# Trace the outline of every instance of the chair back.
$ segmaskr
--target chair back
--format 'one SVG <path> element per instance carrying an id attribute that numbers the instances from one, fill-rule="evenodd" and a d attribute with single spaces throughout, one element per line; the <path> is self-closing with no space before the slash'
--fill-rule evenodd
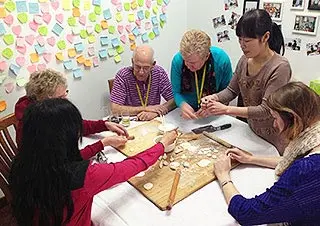
<path id="1" fill-rule="evenodd" d="M 17 153 L 18 149 L 16 144 L 12 138 L 10 132 L 10 127 L 12 127 L 14 132 L 16 131 L 17 126 L 18 122 L 14 114 L 10 114 L 10 115 L 0 119 L 0 183 L 0 187 L 4 194 L 6 198 L 8 203 L 10 203 L 12 199 L 11 193 L 9 189 L 8 178 L 9 178 L 10 170 L 13 159 Z"/>
<path id="2" fill-rule="evenodd" d="M 110 79 L 108 80 L 109 90 L 110 95 L 113 87 L 114 79 Z"/>

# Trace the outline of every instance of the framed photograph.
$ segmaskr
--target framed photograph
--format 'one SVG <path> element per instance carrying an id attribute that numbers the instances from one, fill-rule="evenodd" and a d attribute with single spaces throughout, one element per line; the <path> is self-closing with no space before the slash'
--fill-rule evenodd
<path id="1" fill-rule="evenodd" d="M 308 9 L 311 10 L 320 10 L 320 0 L 309 0 Z"/>
<path id="2" fill-rule="evenodd" d="M 282 20 L 283 8 L 283 2 L 273 2 L 275 1 L 269 2 L 265 1 L 264 3 L 263 1 L 263 9 L 264 9 L 268 12 L 270 16 L 273 21 L 280 21 Z"/>
<path id="3" fill-rule="evenodd" d="M 260 0 L 245 0 L 244 3 L 243 10 L 243 14 L 253 9 L 258 9 L 259 7 Z"/>
<path id="4" fill-rule="evenodd" d="M 319 21 L 319 19 L 318 15 L 302 14 L 296 14 L 295 17 L 293 32 L 293 33 L 297 33 L 311 35 L 316 35 L 317 33 L 317 29 Z"/>
<path id="5" fill-rule="evenodd" d="M 291 5 L 291 9 L 298 10 L 303 10 L 305 5 L 305 0 L 292 0 Z"/>

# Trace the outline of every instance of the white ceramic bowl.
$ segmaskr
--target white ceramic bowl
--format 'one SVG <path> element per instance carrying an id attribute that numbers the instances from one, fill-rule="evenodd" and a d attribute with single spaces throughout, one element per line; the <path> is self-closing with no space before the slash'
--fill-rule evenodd
<path id="1" fill-rule="evenodd" d="M 173 125 L 175 124 L 168 123 L 164 123 L 166 124 L 160 124 L 158 127 L 159 130 L 161 134 L 164 134 L 165 132 L 169 132 L 175 129 L 177 129 L 177 126 Z"/>
<path id="2" fill-rule="evenodd" d="M 173 151 L 176 145 L 176 139 L 174 142 L 165 148 L 165 152 L 168 153 Z M 154 138 L 154 143 L 158 143 L 162 138 L 164 136 L 160 135 Z"/>

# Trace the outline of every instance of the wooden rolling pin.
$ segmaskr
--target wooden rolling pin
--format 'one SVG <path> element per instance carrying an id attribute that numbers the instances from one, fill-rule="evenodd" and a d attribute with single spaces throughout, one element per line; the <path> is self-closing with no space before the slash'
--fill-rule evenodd
<path id="1" fill-rule="evenodd" d="M 227 142 L 219 138 L 212 133 L 210 133 L 206 131 L 204 131 L 203 134 L 204 135 L 209 138 L 224 146 L 228 148 L 233 148 L 233 146 Z"/>
<path id="2" fill-rule="evenodd" d="M 174 203 L 175 198 L 179 182 L 181 173 L 182 172 L 178 169 L 177 168 L 172 186 L 168 200 L 168 204 L 166 208 L 167 210 L 171 210 Z"/>

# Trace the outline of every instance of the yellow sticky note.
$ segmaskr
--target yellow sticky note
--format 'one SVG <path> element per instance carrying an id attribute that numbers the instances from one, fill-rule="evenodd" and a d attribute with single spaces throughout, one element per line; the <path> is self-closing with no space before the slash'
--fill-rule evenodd
<path id="1" fill-rule="evenodd" d="M 137 6 L 138 6 L 136 1 L 132 1 L 134 2 L 131 2 L 131 9 L 133 10 L 137 8 Z"/>
<path id="2" fill-rule="evenodd" d="M 130 9 L 130 4 L 131 3 L 128 2 L 124 3 L 124 7 L 125 11 L 129 11 Z"/>
<path id="3" fill-rule="evenodd" d="M 81 55 L 76 58 L 77 62 L 77 63 L 82 64 L 85 62 L 85 59 L 83 55 Z"/>
<path id="4" fill-rule="evenodd" d="M 104 29 L 104 30 L 108 28 L 108 22 L 106 20 L 102 20 L 100 24 L 101 24 L 102 29 Z"/>
<path id="5" fill-rule="evenodd" d="M 84 64 L 86 67 L 91 67 L 92 65 L 92 61 L 89 59 L 85 59 Z"/>
<path id="6" fill-rule="evenodd" d="M 121 56 L 120 55 L 116 55 L 114 58 L 115 63 L 117 63 L 121 62 Z"/>
<path id="7" fill-rule="evenodd" d="M 73 8 L 72 10 L 73 14 L 72 12 L 73 17 L 80 17 L 80 13 L 81 15 L 79 8 Z"/>
<path id="8" fill-rule="evenodd" d="M 133 51 L 134 51 L 136 47 L 136 43 L 134 42 L 130 44 L 130 50 Z"/>
<path id="9" fill-rule="evenodd" d="M 0 8 L 0 18 L 5 18 L 6 16 L 6 12 L 5 8 L 1 7 Z"/>
<path id="10" fill-rule="evenodd" d="M 157 6 L 153 6 L 153 8 L 152 9 L 154 14 L 157 14 L 158 12 L 158 7 Z"/>
<path id="11" fill-rule="evenodd" d="M 64 57 L 62 52 L 59 52 L 55 54 L 57 60 L 62 61 L 64 60 Z"/>
<path id="12" fill-rule="evenodd" d="M 0 103 L 0 112 L 4 112 L 2 111 L 6 110 L 7 106 L 7 104 L 5 100 L 1 100 Z"/>
<path id="13" fill-rule="evenodd" d="M 122 20 L 122 16 L 121 12 L 117 12 L 115 17 L 117 22 L 123 21 Z"/>
<path id="14" fill-rule="evenodd" d="M 71 10 L 72 8 L 72 1 L 70 0 L 62 0 L 62 8 L 65 10 Z"/>
<path id="15" fill-rule="evenodd" d="M 39 55 L 36 53 L 31 53 L 30 55 L 30 59 L 31 63 L 34 63 L 39 62 Z"/>
<path id="16" fill-rule="evenodd" d="M 129 34 L 128 37 L 130 41 L 134 41 L 135 40 L 135 36 L 133 34 Z"/>
<path id="17" fill-rule="evenodd" d="M 91 7 L 91 1 L 89 0 L 85 0 L 84 3 L 84 10 L 89 11 Z"/>
<path id="18" fill-rule="evenodd" d="M 48 1 L 48 0 L 37 0 L 41 3 L 49 2 Z"/>
<path id="19" fill-rule="evenodd" d="M 5 3 L 6 0 L 0 0 L 0 3 Z"/>
<path id="20" fill-rule="evenodd" d="M 96 42 L 96 37 L 94 35 L 90 35 L 88 38 L 88 42 L 91 44 Z"/>
<path id="21" fill-rule="evenodd" d="M 135 20 L 135 18 L 134 13 L 133 15 L 132 13 L 128 15 L 128 21 L 130 22 L 134 22 Z"/>
<path id="22" fill-rule="evenodd" d="M 76 50 L 73 48 L 69 49 L 68 50 L 68 55 L 71 59 L 72 58 L 76 56 Z"/>

